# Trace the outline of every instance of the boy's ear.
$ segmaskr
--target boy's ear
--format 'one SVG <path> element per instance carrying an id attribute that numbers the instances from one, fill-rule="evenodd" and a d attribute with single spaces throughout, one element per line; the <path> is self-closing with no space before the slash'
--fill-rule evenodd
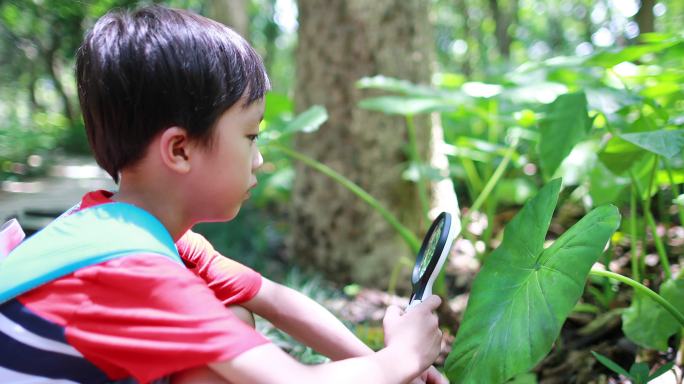
<path id="1" fill-rule="evenodd" d="M 191 145 L 189 137 L 186 130 L 180 127 L 170 127 L 162 132 L 159 143 L 159 149 L 162 162 L 170 169 L 179 173 L 186 173 L 190 171 L 190 157 Z"/>

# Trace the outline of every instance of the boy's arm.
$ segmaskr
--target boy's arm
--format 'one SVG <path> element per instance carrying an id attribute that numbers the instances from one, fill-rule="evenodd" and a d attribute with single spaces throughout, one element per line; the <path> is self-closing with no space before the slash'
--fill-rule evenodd
<path id="1" fill-rule="evenodd" d="M 297 382 L 302 384 L 315 383 L 375 383 L 380 384 L 385 383 L 392 384 L 408 382 L 411 378 L 418 375 L 417 364 L 411 369 L 405 365 L 396 363 L 402 358 L 401 352 L 396 349 L 387 349 L 370 356 L 344 360 L 331 363 L 308 366 L 300 363 L 273 344 L 267 344 L 250 350 L 229 361 L 211 364 L 210 368 L 224 378 L 235 384 L 250 383 L 264 383 L 273 384 Z"/>
<path id="2" fill-rule="evenodd" d="M 264 278 L 260 289 L 256 296 L 249 301 L 241 304 L 246 308 L 270 321 L 278 328 L 289 334 L 299 341 L 333 360 L 339 360 L 368 355 L 374 352 L 360 340 L 325 308 L 299 292 Z"/>
<path id="3" fill-rule="evenodd" d="M 437 318 L 432 312 L 441 303 L 438 297 L 432 296 L 410 312 L 402 315 L 397 307 L 390 307 L 384 321 L 385 334 L 391 335 L 388 346 L 378 352 L 365 356 L 314 366 L 305 365 L 298 362 L 274 345 L 269 344 L 253 348 L 228 361 L 210 364 L 210 368 L 225 378 L 236 384 L 249 383 L 270 383 L 274 384 L 292 382 L 305 383 L 368 383 L 387 384 L 406 383 L 420 374 L 434 361 L 438 354 L 441 334 L 437 326 Z"/>

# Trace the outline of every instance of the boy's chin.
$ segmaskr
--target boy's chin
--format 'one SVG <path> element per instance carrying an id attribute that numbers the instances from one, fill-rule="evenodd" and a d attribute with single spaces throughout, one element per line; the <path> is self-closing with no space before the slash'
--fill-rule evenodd
<path id="1" fill-rule="evenodd" d="M 240 210 L 241 206 L 236 207 L 238 208 L 234 208 L 230 211 L 222 213 L 218 215 L 213 216 L 204 220 L 201 221 L 204 222 L 225 222 L 233 220 L 238 214 Z"/>
<path id="2" fill-rule="evenodd" d="M 220 221 L 227 222 L 225 221 L 230 221 L 236 218 L 239 212 L 241 207 L 239 206 L 231 212 L 224 216 Z"/>

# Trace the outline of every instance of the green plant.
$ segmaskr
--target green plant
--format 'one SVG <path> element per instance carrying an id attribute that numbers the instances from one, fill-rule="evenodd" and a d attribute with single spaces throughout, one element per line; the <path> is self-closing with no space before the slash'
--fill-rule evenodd
<path id="1" fill-rule="evenodd" d="M 270 340 L 296 359 L 305 364 L 319 364 L 331 361 L 327 357 L 318 353 L 311 348 L 301 343 L 286 333 L 275 327 L 269 322 L 259 317 L 256 317 L 256 329 Z M 320 303 L 328 299 L 335 297 L 339 293 L 325 284 L 323 280 L 317 276 L 304 274 L 294 267 L 288 271 L 284 279 L 284 285 L 295 290 Z"/>
<path id="2" fill-rule="evenodd" d="M 645 384 L 660 376 L 672 368 L 675 362 L 668 363 L 658 368 L 653 374 L 649 374 L 649 368 L 647 364 L 642 362 L 632 364 L 628 372 L 623 368 L 612 360 L 607 357 L 596 352 L 592 351 L 592 353 L 598 361 L 615 373 L 622 375 L 631 380 L 633 384 Z"/>
<path id="3" fill-rule="evenodd" d="M 673 277 L 666 244 L 658 234 L 657 217 L 667 226 L 671 222 L 667 195 L 679 196 L 684 178 L 682 152 L 684 145 L 680 100 L 684 96 L 681 60 L 676 59 L 684 50 L 684 35 L 646 34 L 638 46 L 600 52 L 586 58 L 557 58 L 521 66 L 497 84 L 463 83 L 435 89 L 381 77 L 364 79 L 364 86 L 401 94 L 365 100 L 361 106 L 390 113 L 410 113 L 441 112 L 447 142 L 453 143 L 452 153 L 461 163 L 451 174 L 464 181 L 473 203 L 463 219 L 464 235 L 475 240 L 467 231 L 470 214 L 483 208 L 490 224 L 501 194 L 491 192 L 519 177 L 514 171 L 530 164 L 540 164 L 542 179 L 563 176 L 568 188 L 576 187 L 569 199 L 584 203 L 587 208 L 604 203 L 628 204 L 629 219 L 618 235 L 630 240 L 631 279 L 608 271 L 591 271 L 594 278 L 603 282 L 603 290 L 590 286 L 589 291 L 606 311 L 616 296 L 614 286 L 608 279 L 629 284 L 636 289 L 630 307 L 622 313 L 623 330 L 627 337 L 644 347 L 665 350 L 672 335 L 681 335 L 681 313 L 684 309 L 681 276 Z M 523 139 L 502 153 L 501 127 L 508 125 Z M 645 262 L 649 244 L 648 232 L 658 255 L 659 267 L 648 272 Z M 683 205 L 675 202 L 680 226 L 684 221 Z M 660 287 L 660 296 L 639 282 L 647 279 L 652 287 Z M 480 238 L 488 244 L 491 223 Z M 501 159 L 495 170 L 492 166 L 494 153 Z M 510 158 L 516 167 L 505 172 Z M 607 266 L 610 262 L 610 256 L 601 261 Z M 653 328 L 653 323 L 664 324 Z"/>
<path id="4" fill-rule="evenodd" d="M 631 306 L 623 313 L 622 317 L 624 334 L 636 343 L 645 347 L 660 350 L 668 350 L 668 340 L 674 335 L 680 335 L 684 325 L 684 317 L 662 305 L 664 303 L 658 301 L 658 297 L 647 293 L 642 290 L 636 292 L 633 297 Z M 684 307 L 684 273 L 680 273 L 676 279 L 669 279 L 660 286 L 660 296 L 680 312 Z M 656 323 L 659 326 L 651 326 Z"/>
<path id="5" fill-rule="evenodd" d="M 607 206 L 591 212 L 545 251 L 542 246 L 560 189 L 560 180 L 555 180 L 539 192 L 540 196 L 530 201 L 507 227 L 503 245 L 490 256 L 474 285 L 469 306 L 455 343 L 455 347 L 447 361 L 447 371 L 452 380 L 467 382 L 474 377 L 488 377 L 491 382 L 499 382 L 525 372 L 546 354 L 560 331 L 560 327 L 581 296 L 590 267 L 595 262 L 614 231 L 618 228 L 619 215 L 614 207 Z M 286 147 L 270 142 L 269 146 L 305 163 L 332 178 L 356 194 L 384 216 L 402 235 L 409 245 L 417 246 L 417 240 L 379 202 L 356 185 L 328 167 Z M 285 131 L 289 134 L 304 129 L 316 129 L 325 119 L 324 110 L 315 107 L 294 120 Z M 666 300 L 631 279 L 604 271 L 594 271 L 595 275 L 617 279 L 633 286 L 653 298 L 679 320 L 682 315 Z M 522 291 L 508 289 L 517 281 L 527 285 L 526 295 L 515 296 Z M 574 254 L 579 259 L 559 261 L 566 254 Z M 514 293 L 507 301 L 498 301 L 507 293 Z M 529 321 L 530 326 L 524 327 L 519 321 Z M 537 286 L 529 284 L 533 276 Z M 523 316 L 526 312 L 528 316 L 536 316 L 536 320 Z M 532 341 L 528 344 L 522 341 L 531 337 Z M 521 346 L 528 348 L 523 351 L 515 350 Z M 547 308 L 547 313 L 535 311 Z M 491 353 L 479 353 L 480 348 Z M 483 338 L 492 342 L 482 344 Z M 505 319 L 501 318 L 502 313 L 508 314 Z M 532 297 L 528 289 L 533 289 Z"/>
<path id="6" fill-rule="evenodd" d="M 456 383 L 484 382 L 500 383 L 527 371 L 550 351 L 563 323 L 581 296 L 589 270 L 618 226 L 620 217 L 615 206 L 606 206 L 598 208 L 588 214 L 547 248 L 543 246 L 562 183 L 557 179 L 542 188 L 536 197 L 532 198 L 506 227 L 503 242 L 489 257 L 474 282 L 466 311 L 454 343 L 454 347 L 445 364 L 448 377 Z"/>
<path id="7" fill-rule="evenodd" d="M 652 286 L 659 286 L 660 295 L 669 303 L 680 311 L 684 310 L 682 273 L 673 277 L 666 245 L 657 231 L 656 214 L 666 226 L 670 223 L 669 208 L 663 201 L 662 195 L 667 188 L 673 196 L 679 195 L 681 179 L 675 176 L 681 173 L 682 161 L 681 153 L 684 146 L 684 134 L 678 116 L 680 112 L 676 102 L 683 94 L 680 88 L 674 85 L 683 78 L 671 75 L 681 70 L 681 64 L 671 59 L 672 55 L 682 51 L 684 44 L 683 36 L 646 35 L 642 45 L 597 55 L 586 63 L 603 68 L 625 99 L 631 99 L 637 101 L 624 106 L 615 113 L 605 112 L 604 125 L 610 136 L 598 155 L 598 159 L 609 172 L 603 173 L 602 179 L 616 186 L 615 190 L 623 189 L 615 181 L 620 177 L 626 178 L 631 186 L 629 193 L 630 218 L 628 231 L 631 244 L 631 276 L 638 283 L 648 278 Z M 681 335 L 682 325 L 672 313 L 654 301 L 652 295 L 645 295 L 641 289 L 633 295 L 631 305 L 622 315 L 623 331 L 627 337 L 642 347 L 663 350 L 668 349 L 668 340 L 674 335 Z M 645 234 L 650 232 L 659 260 L 659 270 L 649 276 L 645 263 L 645 256 L 648 252 Z M 684 213 L 681 206 L 676 205 L 680 226 L 684 221 Z M 637 213 L 640 204 L 643 220 Z M 625 64 L 639 60 L 638 64 Z M 599 184 L 592 181 L 591 188 Z M 660 324 L 656 328 L 650 324 Z M 662 202 L 655 206 L 654 201 Z"/>
<path id="8" fill-rule="evenodd" d="M 449 176 L 463 179 L 474 204 L 463 219 L 464 235 L 474 239 L 466 230 L 472 214 L 482 208 L 491 224 L 502 194 L 499 189 L 506 185 L 523 185 L 520 180 L 531 179 L 532 191 L 545 180 L 566 175 L 569 201 L 582 202 L 588 208 L 599 203 L 629 204 L 629 219 L 615 237 L 629 239 L 631 256 L 631 278 L 606 270 L 590 270 L 619 226 L 619 215 L 616 207 L 600 207 L 590 212 L 545 250 L 542 246 L 550 219 L 559 197 L 560 181 L 550 181 L 505 228 L 503 244 L 488 256 L 473 288 L 468 309 L 446 366 L 451 379 L 460 383 L 485 378 L 498 383 L 527 371 L 548 353 L 566 317 L 576 307 L 588 276 L 603 283 L 603 289 L 589 289 L 601 306 L 589 308 L 595 313 L 622 314 L 624 334 L 645 348 L 666 349 L 671 336 L 680 334 L 684 324 L 684 279 L 681 273 L 673 278 L 666 246 L 656 234 L 656 217 L 668 223 L 666 200 L 659 196 L 666 187 L 674 197 L 681 196 L 680 184 L 684 181 L 682 150 L 684 139 L 679 101 L 684 92 L 667 84 L 684 79 L 679 73 L 682 64 L 671 59 L 684 49 L 682 36 L 648 35 L 643 45 L 612 52 L 601 52 L 586 59 L 557 59 L 515 70 L 507 84 L 463 83 L 461 89 L 438 89 L 380 76 L 361 80 L 359 86 L 401 94 L 363 100 L 361 107 L 406 116 L 410 130 L 412 117 L 421 113 L 440 112 L 448 129 L 453 120 L 461 122 L 458 130 L 444 132 L 452 155 L 460 161 Z M 418 241 L 379 202 L 339 174 L 320 163 L 279 145 L 274 147 L 335 179 L 383 214 L 413 250 Z M 632 305 L 625 310 L 611 310 L 616 286 L 607 279 L 634 287 Z M 658 68 L 658 76 L 647 72 L 629 78 L 621 75 L 620 64 L 633 59 Z M 416 151 L 410 150 L 412 176 L 418 184 L 434 177 L 429 167 L 414 156 Z M 658 252 L 659 270 L 647 271 L 645 264 L 648 231 Z M 524 84 L 534 77 L 542 74 L 550 81 L 536 88 Z M 648 275 L 651 286 L 660 286 L 660 295 L 641 283 Z M 539 163 L 542 173 L 520 170 Z M 684 218 L 681 202 L 675 200 L 680 221 Z M 575 259 L 561 260 L 564 254 L 573 254 Z M 397 265 L 410 265 L 410 261 L 400 260 Z M 600 260 L 608 266 L 610 255 Z M 492 231 L 481 234 L 487 241 Z M 664 326 L 651 327 L 654 322 Z"/>
<path id="9" fill-rule="evenodd" d="M 607 271 L 590 270 L 619 224 L 620 216 L 616 208 L 609 205 L 594 209 L 545 249 L 543 245 L 562 183 L 557 178 L 540 190 L 537 196 L 530 200 L 506 227 L 503 242 L 490 256 L 474 282 L 466 311 L 454 343 L 454 347 L 445 363 L 448 376 L 453 382 L 464 383 L 485 381 L 495 383 L 503 382 L 530 369 L 548 353 L 559 334 L 561 327 L 583 293 L 586 280 L 589 274 L 606 277 L 628 284 L 658 304 L 658 309 L 673 317 L 675 327 L 684 327 L 684 317 L 671 302 L 639 283 L 627 277 Z M 670 297 L 676 303 L 681 299 Z"/>

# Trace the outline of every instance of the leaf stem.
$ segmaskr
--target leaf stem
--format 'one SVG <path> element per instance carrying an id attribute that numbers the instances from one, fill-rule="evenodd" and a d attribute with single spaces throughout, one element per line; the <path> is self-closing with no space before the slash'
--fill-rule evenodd
<path id="1" fill-rule="evenodd" d="M 646 197 L 643 201 L 643 212 L 647 223 L 646 224 L 650 229 L 656 249 L 658 253 L 660 262 L 667 280 L 671 277 L 671 271 L 668 258 L 663 244 L 657 233 L 657 227 L 654 219 L 650 211 L 651 197 L 651 193 L 654 176 L 658 163 L 658 157 L 656 154 L 654 165 L 650 177 L 648 188 L 646 192 Z M 630 176 L 632 181 L 632 185 L 636 187 L 639 196 L 643 196 L 644 192 L 640 189 L 638 181 L 634 173 L 630 171 Z M 644 256 L 646 253 L 646 242 L 644 242 Z M 646 258 L 642 258 L 642 263 Z"/>
<path id="2" fill-rule="evenodd" d="M 356 184 L 331 168 L 320 162 L 296 151 L 281 145 L 273 143 L 269 143 L 269 147 L 280 151 L 298 160 L 331 178 L 363 200 L 379 213 L 399 234 L 409 247 L 413 253 L 417 253 L 420 247 L 420 243 L 414 234 L 407 228 L 388 210 L 376 199 Z"/>
<path id="3" fill-rule="evenodd" d="M 642 255 L 644 256 L 639 259 L 639 270 L 641 274 L 645 274 L 645 256 L 647 253 L 647 241 L 646 236 L 647 228 L 647 224 L 644 224 L 644 232 L 642 238 Z M 642 206 L 642 209 L 646 209 L 643 207 L 644 203 L 641 199 L 642 193 L 640 184 L 633 171 L 630 169 L 629 173 L 632 185 L 636 190 L 637 196 L 641 202 Z"/>
<path id="4" fill-rule="evenodd" d="M 472 213 L 479 211 L 482 205 L 487 199 L 494 188 L 505 171 L 516 149 L 518 142 L 518 137 L 513 137 L 509 146 L 502 160 L 497 167 L 480 194 L 464 217 L 462 223 L 462 228 L 465 230 L 471 219 Z"/>
<path id="5" fill-rule="evenodd" d="M 463 156 L 461 158 L 461 162 L 466 175 L 467 181 L 468 179 L 467 187 L 469 191 L 470 197 L 474 202 L 477 195 L 482 189 L 482 182 L 480 178 L 476 168 L 472 160 Z"/>
<path id="6" fill-rule="evenodd" d="M 630 197 L 630 221 L 631 243 L 631 264 L 632 276 L 636 281 L 640 282 L 641 280 L 639 268 L 639 257 L 637 235 L 637 187 L 633 182 Z"/>
<path id="7" fill-rule="evenodd" d="M 651 211 L 652 193 L 655 176 L 659 162 L 660 156 L 656 155 L 650 177 L 644 210 L 644 214 L 646 217 L 648 226 L 650 228 L 654 243 L 659 256 L 660 262 L 664 271 L 665 279 L 670 279 L 671 275 L 670 267 L 665 248 L 657 232 L 657 226 Z"/>
<path id="8" fill-rule="evenodd" d="M 396 262 L 392 269 L 388 285 L 388 293 L 392 295 L 395 294 L 398 278 L 400 274 L 404 267 L 412 268 L 413 264 L 407 257 L 401 257 L 397 263 Z"/>
<path id="9" fill-rule="evenodd" d="M 663 162 L 667 172 L 672 192 L 675 199 L 680 193 L 680 189 L 679 185 L 675 183 L 671 167 L 668 160 L 665 158 L 663 158 Z M 684 209 L 681 205 L 677 204 L 680 225 L 684 225 Z"/>
<path id="10" fill-rule="evenodd" d="M 646 218 L 652 234 L 654 241 L 665 276 L 665 280 L 671 279 L 671 271 L 665 248 L 660 238 L 657 233 L 657 226 L 655 222 L 654 218 L 651 212 L 647 210 L 646 214 Z"/>
<path id="11" fill-rule="evenodd" d="M 640 283 L 625 276 L 612 272 L 592 269 L 590 272 L 591 275 L 605 277 L 621 282 L 630 286 L 641 293 L 644 294 L 662 306 L 666 310 L 684 327 L 684 315 L 675 308 L 672 304 L 657 293 Z"/>

